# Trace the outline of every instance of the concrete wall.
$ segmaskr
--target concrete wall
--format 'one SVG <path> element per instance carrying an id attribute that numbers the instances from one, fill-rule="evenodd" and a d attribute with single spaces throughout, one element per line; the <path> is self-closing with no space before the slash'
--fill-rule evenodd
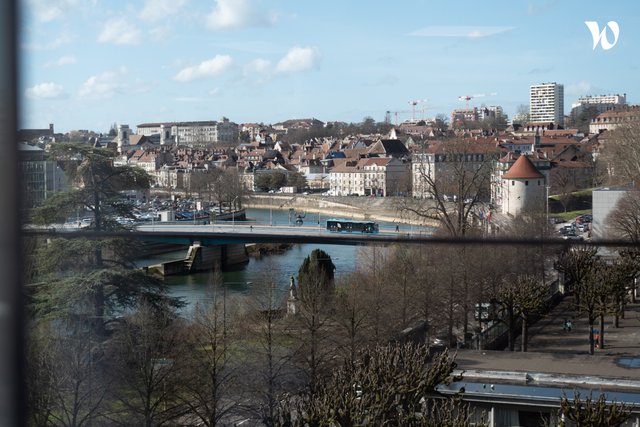
<path id="1" fill-rule="evenodd" d="M 222 249 L 221 253 L 222 259 L 222 267 L 225 269 L 244 264 L 249 261 L 247 254 L 246 248 L 244 244 L 228 244 L 221 247 Z"/>
<path id="2" fill-rule="evenodd" d="M 607 218 L 613 210 L 620 199 L 627 193 L 628 189 L 622 188 L 608 188 L 593 189 L 592 196 L 592 212 L 593 216 L 592 225 L 592 237 L 594 240 L 601 239 L 606 239 L 610 237 L 607 234 Z"/>
<path id="3" fill-rule="evenodd" d="M 308 213 L 316 213 L 320 212 L 323 216 L 342 217 L 358 219 L 367 219 L 392 222 L 400 220 L 404 223 L 418 225 L 436 226 L 439 224 L 434 220 L 427 220 L 407 212 L 401 214 L 394 205 L 396 202 L 394 197 L 328 197 L 324 196 L 276 195 L 253 195 L 243 202 L 243 206 L 248 208 L 282 210 L 286 211 L 293 206 L 298 210 L 303 210 Z"/>

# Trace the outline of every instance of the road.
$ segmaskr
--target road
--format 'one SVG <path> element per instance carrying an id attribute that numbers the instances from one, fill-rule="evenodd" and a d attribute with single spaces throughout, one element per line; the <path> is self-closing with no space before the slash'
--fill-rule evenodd
<path id="1" fill-rule="evenodd" d="M 137 226 L 135 231 L 138 236 L 150 235 L 158 239 L 166 240 L 187 239 L 192 241 L 197 240 L 206 243 L 263 243 L 279 242 L 302 243 L 317 243 L 351 245 L 357 245 L 375 243 L 390 243 L 411 240 L 418 240 L 429 236 L 426 231 L 416 231 L 412 233 L 400 232 L 400 233 L 384 229 L 375 234 L 363 233 L 330 232 L 323 228 L 315 226 L 259 225 L 253 225 L 244 223 L 226 224 L 217 223 L 204 225 L 184 224 L 170 224 L 156 223 Z"/>

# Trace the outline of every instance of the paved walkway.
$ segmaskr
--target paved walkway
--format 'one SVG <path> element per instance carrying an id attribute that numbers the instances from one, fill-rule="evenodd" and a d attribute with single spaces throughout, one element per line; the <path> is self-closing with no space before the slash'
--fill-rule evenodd
<path id="1" fill-rule="evenodd" d="M 612 316 L 607 317 L 605 323 L 605 349 L 596 349 L 594 355 L 589 355 L 589 344 L 588 323 L 585 317 L 575 315 L 573 297 L 566 297 L 554 309 L 529 328 L 530 337 L 527 353 L 520 352 L 520 336 L 516 341 L 516 351 L 479 351 L 470 349 L 458 350 L 456 361 L 460 369 L 468 373 L 472 371 L 488 372 L 543 373 L 559 376 L 577 376 L 584 379 L 597 377 L 600 384 L 615 389 L 622 387 L 623 383 L 631 381 L 636 387 L 640 382 L 640 303 L 630 304 L 626 307 L 624 319 L 620 319 L 620 327 L 614 329 Z M 573 319 L 571 332 L 563 331 L 564 318 Z M 608 384 L 606 378 L 612 379 Z"/>
<path id="2" fill-rule="evenodd" d="M 554 309 L 529 328 L 529 338 L 528 351 L 582 354 L 589 354 L 589 326 L 586 316 L 576 314 L 574 297 L 568 295 Z M 626 305 L 624 317 L 619 320 L 619 327 L 615 329 L 613 316 L 605 317 L 604 340 L 604 348 L 596 349 L 596 353 L 621 356 L 626 355 L 640 358 L 640 303 Z M 572 327 L 570 332 L 563 330 L 564 319 L 572 319 Z M 520 336 L 516 343 L 516 348 L 520 348 Z M 594 328 L 599 329 L 599 320 L 597 320 Z"/>

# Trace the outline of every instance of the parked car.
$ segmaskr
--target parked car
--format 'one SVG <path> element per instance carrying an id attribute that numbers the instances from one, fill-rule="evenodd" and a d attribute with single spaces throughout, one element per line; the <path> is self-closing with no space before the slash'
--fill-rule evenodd
<path id="1" fill-rule="evenodd" d="M 589 231 L 590 227 L 588 222 L 585 222 L 578 224 L 577 229 L 582 232 L 584 232 Z"/>
<path id="2" fill-rule="evenodd" d="M 573 224 L 563 225 L 559 230 L 559 232 L 563 235 L 575 234 L 575 228 Z"/>
<path id="3" fill-rule="evenodd" d="M 576 222 L 583 223 L 588 223 L 592 222 L 592 215 L 590 214 L 583 214 L 576 218 Z"/>

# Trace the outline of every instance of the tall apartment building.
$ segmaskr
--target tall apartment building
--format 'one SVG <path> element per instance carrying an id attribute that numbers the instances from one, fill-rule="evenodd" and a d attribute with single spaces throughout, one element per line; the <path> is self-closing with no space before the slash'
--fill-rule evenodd
<path id="1" fill-rule="evenodd" d="M 529 118 L 530 122 L 552 122 L 558 126 L 564 126 L 564 85 L 553 82 L 551 83 L 544 83 L 530 86 L 530 114 Z"/>

